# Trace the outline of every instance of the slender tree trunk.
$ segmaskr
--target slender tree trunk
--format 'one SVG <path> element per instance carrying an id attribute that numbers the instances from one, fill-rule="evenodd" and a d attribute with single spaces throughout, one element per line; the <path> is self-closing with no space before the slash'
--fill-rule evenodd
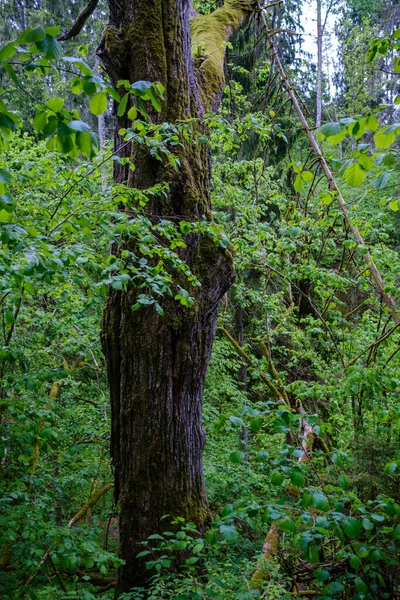
<path id="1" fill-rule="evenodd" d="M 323 38 L 322 15 L 322 0 L 317 0 L 317 80 L 316 103 L 316 126 L 320 127 L 322 119 L 322 81 L 323 59 Z"/>
<path id="2" fill-rule="evenodd" d="M 189 234 L 180 255 L 202 284 L 194 290 L 195 304 L 192 308 L 181 307 L 174 299 L 164 299 L 165 316 L 159 316 L 151 306 L 132 312 L 139 291 L 131 287 L 126 292 L 110 290 L 102 321 L 102 344 L 106 359 L 111 398 L 112 429 L 111 449 L 115 478 L 115 496 L 120 505 L 121 557 L 127 562 L 120 570 L 116 595 L 138 585 L 145 585 L 152 573 L 145 570 L 144 559 L 137 559 L 141 541 L 166 527 L 161 518 L 166 515 L 184 517 L 202 528 L 209 519 L 203 476 L 202 459 L 205 437 L 202 425 L 202 404 L 205 376 L 214 336 L 220 300 L 233 281 L 233 267 L 231 251 L 220 248 L 208 235 Z M 116 83 L 119 79 L 159 81 L 167 88 L 161 114 L 151 114 L 153 120 L 172 122 L 201 115 L 217 105 L 222 90 L 224 52 L 221 39 L 228 39 L 248 14 L 242 8 L 222 7 L 211 16 L 194 18 L 194 49 L 212 44 L 195 70 L 192 58 L 189 19 L 191 9 L 189 0 L 109 0 L 110 20 L 98 51 L 109 74 Z M 153 198 L 146 207 L 149 217 L 181 219 L 195 221 L 211 214 L 209 187 L 210 177 L 210 154 L 207 145 L 187 145 L 177 151 L 181 164 L 180 172 L 172 175 L 157 161 L 136 147 L 124 148 L 124 155 L 132 158 L 136 167 L 134 173 L 125 165 L 115 164 L 114 180 L 142 189 L 167 180 L 170 187 L 168 197 Z M 117 120 L 115 143 L 121 145 L 118 130 L 128 124 L 121 116 Z M 138 253 L 134 240 L 127 240 L 126 245 Z M 203 34 L 210 31 L 209 25 L 214 27 L 212 36 Z"/>

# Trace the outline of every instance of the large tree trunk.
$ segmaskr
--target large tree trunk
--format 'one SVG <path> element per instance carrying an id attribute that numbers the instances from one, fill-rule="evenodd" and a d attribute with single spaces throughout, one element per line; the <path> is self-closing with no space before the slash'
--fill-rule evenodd
<path id="1" fill-rule="evenodd" d="M 115 476 L 115 495 L 120 504 L 121 557 L 127 562 L 120 570 L 117 594 L 138 585 L 145 585 L 149 575 L 143 560 L 135 557 L 141 549 L 140 542 L 167 525 L 159 520 L 166 515 L 184 517 L 202 528 L 209 519 L 203 476 L 202 459 L 205 437 L 202 425 L 202 402 L 205 376 L 214 337 L 219 301 L 233 281 L 233 265 L 231 251 L 220 248 L 208 235 L 190 234 L 180 254 L 202 285 L 192 293 L 196 304 L 190 308 L 181 307 L 173 298 L 164 301 L 165 316 L 159 316 L 151 306 L 132 312 L 139 291 L 131 287 L 125 292 L 110 290 L 102 322 L 102 343 L 106 359 L 111 396 L 112 418 L 111 452 Z M 189 0 L 110 0 L 110 21 L 104 33 L 99 53 L 114 83 L 120 79 L 159 81 L 166 87 L 166 100 L 159 115 L 152 114 L 153 120 L 170 121 L 201 116 L 204 109 L 215 108 L 222 90 L 224 49 L 218 39 L 228 39 L 245 18 L 246 12 L 230 5 L 217 11 L 212 16 L 194 18 L 195 44 L 204 41 L 206 51 L 195 71 L 192 58 L 189 19 Z M 173 216 L 192 221 L 211 215 L 209 191 L 210 171 L 210 155 L 207 145 L 187 145 L 179 151 L 181 170 L 172 176 L 156 161 L 135 147 L 123 150 L 136 164 L 134 174 L 125 166 L 115 165 L 115 181 L 145 189 L 161 181 L 170 181 L 170 195 L 153 199 L 146 208 L 148 215 Z M 116 131 L 127 124 L 123 117 L 118 119 Z M 207 46 L 215 44 L 208 55 Z M 122 141 L 116 132 L 116 144 Z M 135 240 L 126 242 L 134 248 Z"/>

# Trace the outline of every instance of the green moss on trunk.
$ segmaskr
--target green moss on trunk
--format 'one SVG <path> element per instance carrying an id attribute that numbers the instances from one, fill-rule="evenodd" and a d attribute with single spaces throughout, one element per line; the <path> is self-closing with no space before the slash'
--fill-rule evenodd
<path id="1" fill-rule="evenodd" d="M 205 110 L 213 110 L 219 102 L 224 83 L 224 63 L 226 43 L 244 22 L 251 10 L 251 2 L 229 2 L 209 15 L 199 15 L 191 20 L 191 35 L 192 53 L 197 69 L 202 99 Z"/>

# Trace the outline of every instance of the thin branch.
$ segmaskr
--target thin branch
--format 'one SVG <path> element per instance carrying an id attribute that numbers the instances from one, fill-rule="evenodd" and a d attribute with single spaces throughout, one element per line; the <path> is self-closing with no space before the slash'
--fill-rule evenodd
<path id="1" fill-rule="evenodd" d="M 89 0 L 87 5 L 78 16 L 76 21 L 68 31 L 58 38 L 61 41 L 65 41 L 75 37 L 78 35 L 84 26 L 87 20 L 92 14 L 96 8 L 98 4 L 99 0 Z"/>

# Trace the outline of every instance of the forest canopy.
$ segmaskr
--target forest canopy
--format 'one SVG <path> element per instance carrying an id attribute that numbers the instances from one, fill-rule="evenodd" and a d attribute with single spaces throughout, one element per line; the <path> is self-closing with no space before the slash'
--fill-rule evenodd
<path id="1" fill-rule="evenodd" d="M 2 0 L 0 12 L 0 598 L 59 599 L 183 600 L 400 599 L 400 188 L 400 8 L 395 0 L 258 0 L 67 0 Z"/>

